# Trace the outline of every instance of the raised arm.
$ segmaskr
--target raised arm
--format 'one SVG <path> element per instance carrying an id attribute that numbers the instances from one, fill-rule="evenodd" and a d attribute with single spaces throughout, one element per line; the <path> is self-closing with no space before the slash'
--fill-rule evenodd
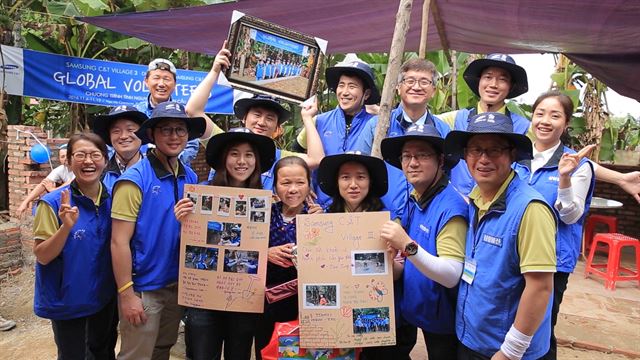
<path id="1" fill-rule="evenodd" d="M 627 173 L 621 173 L 617 171 L 609 169 L 603 166 L 596 164 L 594 164 L 596 180 L 614 184 L 618 186 L 635 198 L 638 203 L 640 203 L 640 171 L 635 171 Z"/>
<path id="2" fill-rule="evenodd" d="M 315 125 L 315 117 L 318 111 L 317 106 L 317 99 L 312 105 L 308 105 L 302 108 L 301 113 L 305 131 L 306 131 L 307 143 L 307 154 L 304 158 L 310 168 L 314 169 L 318 167 L 323 157 L 325 156 L 323 146 L 318 132 Z"/>

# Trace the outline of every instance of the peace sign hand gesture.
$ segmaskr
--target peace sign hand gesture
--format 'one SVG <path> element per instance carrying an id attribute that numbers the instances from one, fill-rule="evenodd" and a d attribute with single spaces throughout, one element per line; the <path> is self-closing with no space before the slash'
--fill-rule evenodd
<path id="1" fill-rule="evenodd" d="M 77 221 L 79 216 L 79 212 L 76 206 L 71 207 L 70 202 L 70 190 L 66 189 L 61 192 L 61 203 L 60 207 L 58 211 L 58 215 L 62 222 L 64 226 L 70 229 L 74 226 Z"/>

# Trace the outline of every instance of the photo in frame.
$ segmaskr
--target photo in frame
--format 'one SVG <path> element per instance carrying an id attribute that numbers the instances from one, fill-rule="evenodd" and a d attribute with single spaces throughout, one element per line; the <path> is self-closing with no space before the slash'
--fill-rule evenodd
<path id="1" fill-rule="evenodd" d="M 270 95 L 281 99 L 299 104 L 314 95 L 316 91 L 320 74 L 320 68 L 326 52 L 327 42 L 269 22 L 234 10 L 227 45 L 232 54 L 230 67 L 226 69 L 225 76 L 232 87 L 258 94 Z"/>

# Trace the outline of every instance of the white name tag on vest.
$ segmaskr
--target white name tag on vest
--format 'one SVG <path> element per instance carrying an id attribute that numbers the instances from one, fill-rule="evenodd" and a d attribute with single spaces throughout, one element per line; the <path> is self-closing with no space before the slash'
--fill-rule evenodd
<path id="1" fill-rule="evenodd" d="M 475 260 L 467 257 L 465 257 L 464 269 L 463 270 L 462 277 L 461 279 L 470 285 L 472 284 L 475 277 L 477 264 Z"/>

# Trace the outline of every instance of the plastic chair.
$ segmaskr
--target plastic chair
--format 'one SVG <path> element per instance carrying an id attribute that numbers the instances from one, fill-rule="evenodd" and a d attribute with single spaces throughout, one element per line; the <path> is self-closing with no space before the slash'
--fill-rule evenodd
<path id="1" fill-rule="evenodd" d="M 585 272 L 585 279 L 591 274 L 596 275 L 605 279 L 605 288 L 615 291 L 615 286 L 617 281 L 637 281 L 640 288 L 640 240 L 618 233 L 597 233 L 594 238 L 586 265 Z M 635 248 L 635 259 L 636 267 L 635 271 L 624 267 L 620 266 L 620 259 L 621 249 L 626 246 L 631 246 Z M 606 263 L 593 264 L 593 258 L 599 244 L 608 245 L 609 249 Z M 605 271 L 598 270 L 603 268 Z"/>
<path id="2" fill-rule="evenodd" d="M 588 216 L 586 220 L 585 226 L 584 239 L 584 245 L 585 253 L 588 255 L 593 241 L 594 233 L 595 229 L 598 224 L 606 225 L 608 228 L 608 233 L 617 233 L 617 218 L 613 216 L 598 215 L 594 214 Z M 607 252 L 609 248 L 601 247 L 596 250 Z"/>

